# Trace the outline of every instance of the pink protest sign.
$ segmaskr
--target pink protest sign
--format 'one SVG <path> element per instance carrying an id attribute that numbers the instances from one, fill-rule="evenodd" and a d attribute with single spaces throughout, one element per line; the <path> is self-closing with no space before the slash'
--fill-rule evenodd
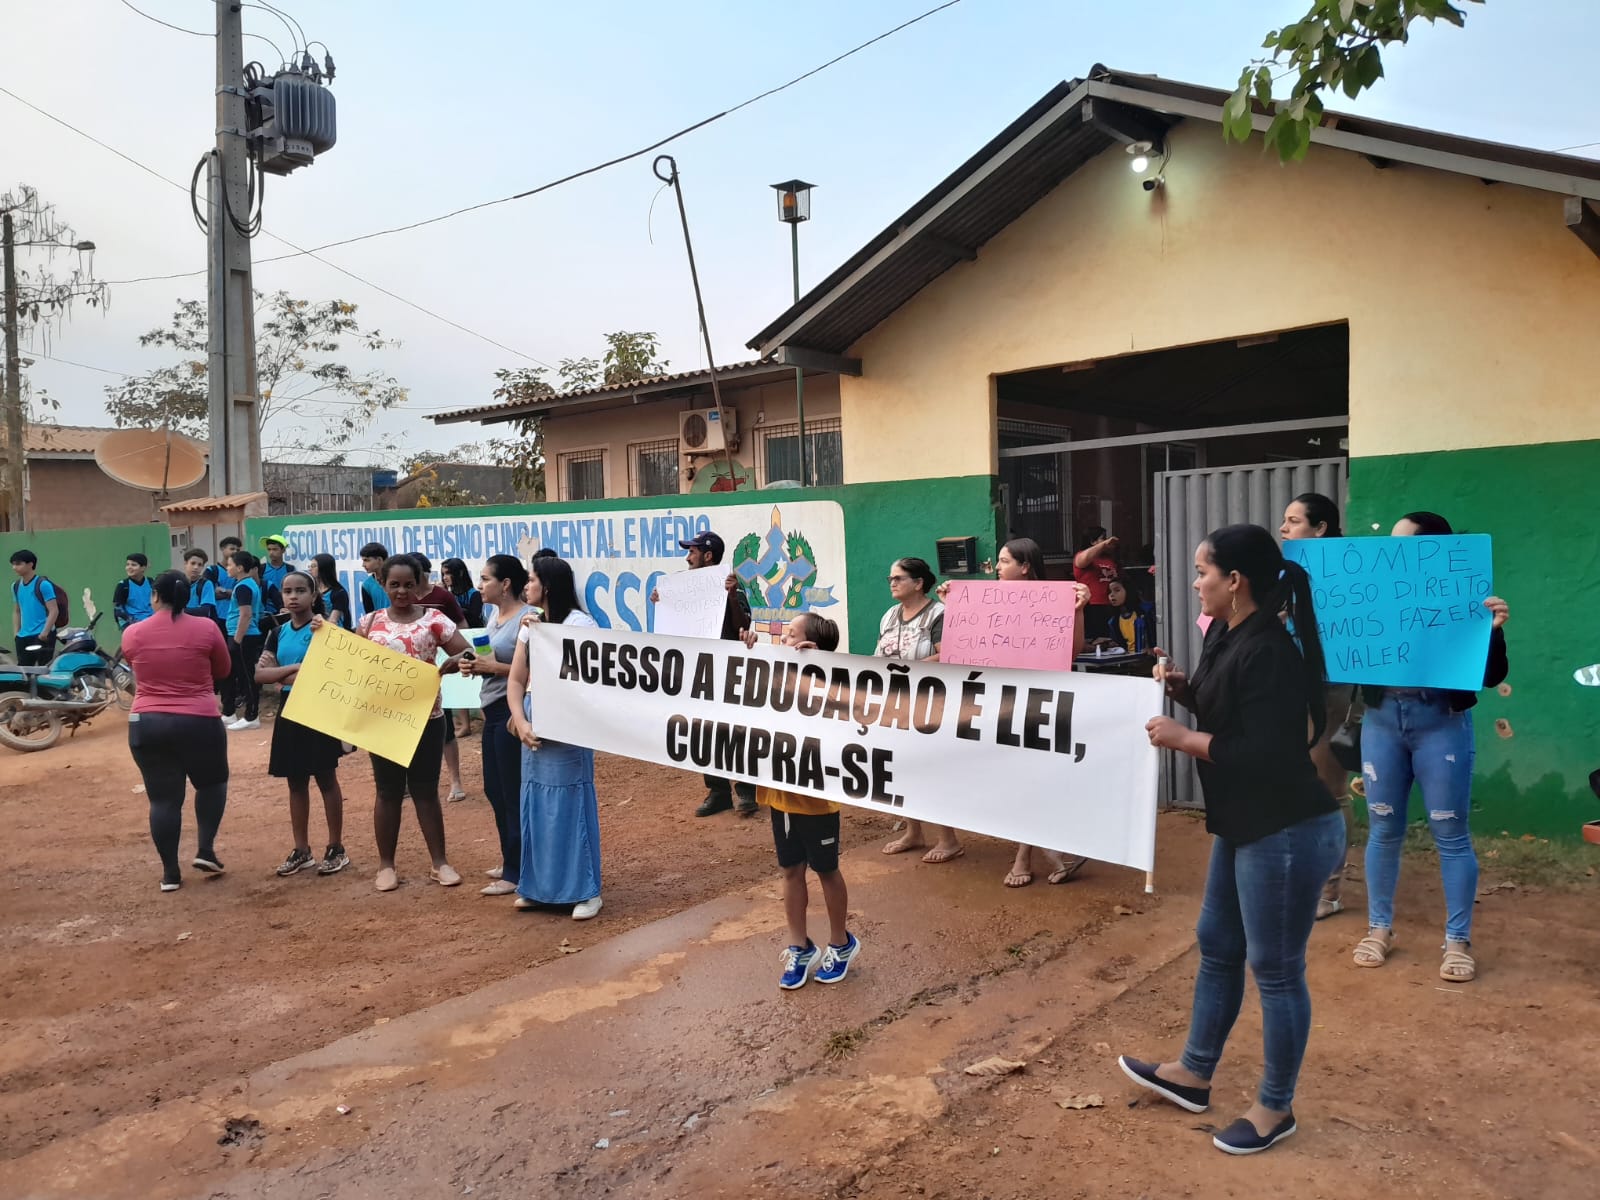
<path id="1" fill-rule="evenodd" d="M 940 661 L 968 665 L 1066 671 L 1072 669 L 1076 590 L 1070 581 L 995 581 L 991 582 L 952 582 L 947 596 Z"/>

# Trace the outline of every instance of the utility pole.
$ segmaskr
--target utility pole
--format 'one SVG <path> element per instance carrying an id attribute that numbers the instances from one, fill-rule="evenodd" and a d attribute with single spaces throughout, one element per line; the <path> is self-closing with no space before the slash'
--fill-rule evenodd
<path id="1" fill-rule="evenodd" d="M 209 368 L 210 492 L 215 496 L 264 491 L 255 352 L 250 240 L 236 225 L 250 219 L 242 17 L 242 4 L 234 0 L 216 0 L 216 148 L 208 167 L 209 337 Z"/>
<path id="2" fill-rule="evenodd" d="M 18 299 L 14 252 L 14 226 L 12 214 L 8 209 L 2 216 L 4 301 L 4 345 L 5 365 L 4 388 L 4 427 L 6 454 L 3 481 L 7 499 L 6 528 L 13 532 L 23 531 L 25 522 L 24 490 L 26 465 L 25 428 L 20 385 L 20 358 L 18 346 Z"/>

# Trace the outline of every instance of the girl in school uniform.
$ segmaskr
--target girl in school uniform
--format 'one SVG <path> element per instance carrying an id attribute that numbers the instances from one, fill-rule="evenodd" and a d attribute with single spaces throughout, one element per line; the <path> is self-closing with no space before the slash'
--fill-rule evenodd
<path id="1" fill-rule="evenodd" d="M 343 798 L 335 769 L 343 750 L 339 740 L 281 714 L 312 638 L 312 618 L 320 612 L 316 581 L 305 571 L 290 571 L 281 581 L 280 592 L 287 621 L 270 629 L 254 675 L 257 683 L 281 683 L 280 714 L 274 724 L 267 774 L 288 781 L 291 825 L 294 845 L 276 874 L 286 877 L 314 866 L 320 876 L 341 872 L 350 862 L 342 841 Z M 319 864 L 311 852 L 309 838 L 310 782 L 314 777 L 322 797 L 328 833 L 327 849 Z"/>

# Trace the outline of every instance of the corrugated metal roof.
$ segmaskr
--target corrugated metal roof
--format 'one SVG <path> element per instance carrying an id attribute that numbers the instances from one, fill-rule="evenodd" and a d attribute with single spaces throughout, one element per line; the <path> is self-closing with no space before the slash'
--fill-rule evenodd
<path id="1" fill-rule="evenodd" d="M 92 458 L 103 436 L 121 431 L 112 427 L 92 427 L 42 424 L 31 424 L 26 427 L 24 443 L 26 454 L 74 455 Z M 206 439 L 194 439 L 204 449 L 209 447 Z"/>
<path id="2" fill-rule="evenodd" d="M 265 502 L 269 497 L 265 491 L 210 497 L 202 497 L 175 502 L 162 506 L 162 511 L 166 513 L 196 513 L 218 511 L 234 508 L 243 508 L 257 501 Z"/>
<path id="3" fill-rule="evenodd" d="M 708 369 L 652 376 L 624 384 L 582 389 L 540 397 L 534 402 L 493 404 L 433 415 L 432 420 L 441 424 L 472 420 L 500 421 L 579 403 L 708 383 L 712 375 Z M 770 360 L 762 358 L 717 366 L 718 382 L 744 377 L 770 369 L 778 369 Z M 782 368 L 791 373 L 793 368 Z"/>
<path id="4" fill-rule="evenodd" d="M 1086 119 L 1085 100 L 1139 110 L 1138 118 L 1157 129 L 1168 129 L 1185 119 L 1218 120 L 1229 92 L 1111 70 L 1096 65 L 1087 79 L 1059 84 L 746 345 L 767 356 L 784 346 L 841 354 L 933 280 L 967 258 L 1086 163 L 1117 142 L 1112 134 Z M 1362 154 L 1572 195 L 1600 197 L 1600 162 L 1331 113 L 1313 139 Z"/>

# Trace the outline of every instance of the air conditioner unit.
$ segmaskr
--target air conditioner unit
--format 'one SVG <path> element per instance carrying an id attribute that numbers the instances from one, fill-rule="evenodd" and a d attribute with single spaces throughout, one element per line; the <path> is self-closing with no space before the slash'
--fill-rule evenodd
<path id="1" fill-rule="evenodd" d="M 739 442 L 736 411 L 730 408 L 691 410 L 680 414 L 680 444 L 682 452 L 688 456 L 707 456 L 721 452 L 725 449 L 737 449 Z"/>

